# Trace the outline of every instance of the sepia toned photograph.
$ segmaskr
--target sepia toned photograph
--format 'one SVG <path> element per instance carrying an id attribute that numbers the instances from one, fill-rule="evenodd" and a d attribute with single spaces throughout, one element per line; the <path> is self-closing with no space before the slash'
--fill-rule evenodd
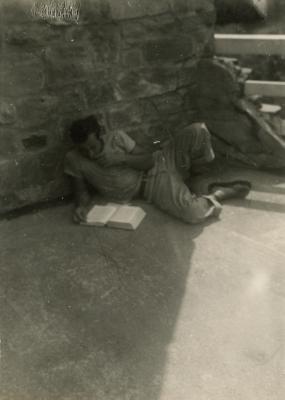
<path id="1" fill-rule="evenodd" d="M 285 0 L 0 0 L 0 396 L 0 400 L 285 400 Z"/>

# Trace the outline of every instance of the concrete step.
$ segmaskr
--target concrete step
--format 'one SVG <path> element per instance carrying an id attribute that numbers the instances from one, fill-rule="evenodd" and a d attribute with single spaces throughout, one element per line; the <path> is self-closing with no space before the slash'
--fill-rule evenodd
<path id="1" fill-rule="evenodd" d="M 264 113 L 276 115 L 277 114 L 281 111 L 282 107 L 278 105 L 273 104 L 269 104 L 263 103 L 262 102 L 260 111 Z"/>

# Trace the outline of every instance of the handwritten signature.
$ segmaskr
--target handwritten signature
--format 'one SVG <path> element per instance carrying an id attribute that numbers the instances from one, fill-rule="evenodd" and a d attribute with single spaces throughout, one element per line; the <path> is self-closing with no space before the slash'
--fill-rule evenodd
<path id="1" fill-rule="evenodd" d="M 31 12 L 34 17 L 40 18 L 44 20 L 57 22 L 60 23 L 68 22 L 73 22 L 78 23 L 80 14 L 80 0 L 34 0 L 34 3 L 31 9 Z"/>

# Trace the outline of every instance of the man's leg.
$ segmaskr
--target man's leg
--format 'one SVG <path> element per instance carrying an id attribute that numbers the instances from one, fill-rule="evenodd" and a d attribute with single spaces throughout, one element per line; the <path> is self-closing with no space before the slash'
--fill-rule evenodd
<path id="1" fill-rule="evenodd" d="M 174 137 L 174 141 L 172 145 L 175 156 L 175 164 L 176 168 L 182 176 L 189 176 L 189 173 L 199 172 L 209 166 L 209 163 L 214 160 L 215 156 L 211 142 L 211 136 L 205 124 L 203 123 L 195 123 L 186 127 L 178 134 Z"/>
<path id="2" fill-rule="evenodd" d="M 185 184 L 179 174 L 164 172 L 152 177 L 151 189 L 147 190 L 147 196 L 148 200 L 162 210 L 173 216 L 174 216 L 187 223 L 194 224 L 200 223 L 212 216 L 218 217 L 222 208 L 220 204 L 213 195 L 200 197 L 191 193 L 189 189 Z"/>
<path id="3" fill-rule="evenodd" d="M 251 185 L 248 181 L 235 181 L 227 183 L 217 183 L 210 185 L 210 195 L 198 196 L 192 193 L 184 183 L 179 175 L 164 173 L 157 176 L 154 182 L 153 187 L 151 202 L 164 211 L 188 223 L 194 224 L 203 222 L 205 220 L 210 217 L 218 217 L 222 210 L 221 202 L 234 198 L 245 198 L 250 191 Z"/>

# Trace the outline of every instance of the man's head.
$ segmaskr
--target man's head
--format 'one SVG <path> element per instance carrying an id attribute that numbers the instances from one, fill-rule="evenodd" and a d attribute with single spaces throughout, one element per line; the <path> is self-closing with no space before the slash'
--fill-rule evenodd
<path id="1" fill-rule="evenodd" d="M 101 138 L 102 128 L 99 124 L 95 116 L 92 115 L 85 118 L 77 120 L 73 122 L 70 128 L 70 136 L 73 142 L 79 149 L 83 155 L 89 158 L 95 158 L 97 154 L 101 151 L 102 147 L 102 140 Z"/>

